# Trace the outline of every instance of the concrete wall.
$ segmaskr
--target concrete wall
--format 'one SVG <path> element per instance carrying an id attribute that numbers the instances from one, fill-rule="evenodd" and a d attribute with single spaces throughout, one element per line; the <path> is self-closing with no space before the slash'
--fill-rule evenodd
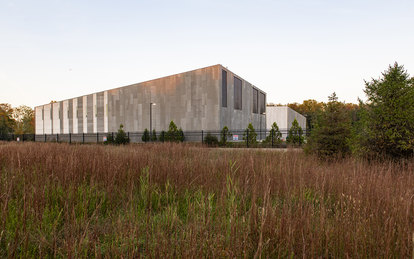
<path id="1" fill-rule="evenodd" d="M 304 130 L 306 130 L 306 118 L 302 115 L 290 108 L 286 106 L 266 106 L 266 126 L 267 130 L 270 130 L 273 123 L 276 122 L 279 128 L 282 133 L 284 139 L 286 138 L 287 132 L 290 128 L 295 118 L 296 118 L 300 127 Z"/>
<path id="2" fill-rule="evenodd" d="M 221 89 L 222 85 L 222 80 L 220 80 L 220 85 L 219 89 L 220 95 L 220 125 L 219 130 L 226 126 L 231 130 L 245 130 L 250 122 L 256 130 L 265 130 L 266 126 L 266 114 L 260 114 L 260 109 L 258 109 L 258 113 L 253 113 L 253 88 L 258 90 L 258 92 L 267 95 L 259 89 L 235 74 L 224 67 L 220 66 L 219 71 L 220 76 L 222 76 L 221 70 L 225 70 L 227 73 L 227 107 L 221 107 L 223 106 L 221 102 L 222 98 L 222 93 Z M 242 110 L 234 109 L 234 85 L 235 77 L 242 80 Z M 259 105 L 260 108 L 260 102 Z"/>
<path id="3" fill-rule="evenodd" d="M 187 72 L 127 86 L 83 96 L 53 104 L 53 108 L 51 104 L 36 107 L 36 134 L 62 133 L 91 133 L 116 132 L 121 124 L 125 125 L 123 130 L 131 132 L 143 131 L 150 128 L 150 103 L 155 103 L 152 107 L 152 128 L 158 131 L 167 130 L 169 124 L 172 120 L 185 131 L 220 130 L 226 125 L 232 130 L 245 129 L 251 121 L 257 130 L 266 128 L 265 114 L 254 114 L 252 97 L 254 86 L 220 65 L 216 65 Z M 234 76 L 242 80 L 242 110 L 234 110 Z M 228 82 L 228 98 L 227 108 L 221 106 L 221 79 L 223 69 L 227 70 Z M 52 113 L 55 108 L 57 113 Z M 53 119 L 49 115 L 53 114 Z"/>

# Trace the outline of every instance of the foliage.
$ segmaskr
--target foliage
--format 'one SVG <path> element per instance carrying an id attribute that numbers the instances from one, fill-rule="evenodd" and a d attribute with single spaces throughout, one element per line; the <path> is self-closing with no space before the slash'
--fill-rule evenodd
<path id="1" fill-rule="evenodd" d="M 176 125 L 172 120 L 169 125 L 169 128 L 165 135 L 165 141 L 176 142 L 183 142 L 184 140 L 184 134 L 181 128 L 179 130 Z"/>
<path id="2" fill-rule="evenodd" d="M 15 122 L 13 119 L 13 110 L 10 104 L 9 104 L 4 103 L 0 104 L 0 139 L 9 139 L 9 134 L 13 132 L 13 127 L 14 129 Z"/>
<path id="3" fill-rule="evenodd" d="M 396 63 L 392 66 L 390 65 L 387 71 L 383 72 L 379 79 L 373 79 L 369 82 L 365 81 L 365 93 L 368 100 L 364 103 L 360 101 L 361 110 L 359 114 L 360 120 L 356 127 L 356 135 L 353 144 L 353 151 L 357 154 L 372 157 L 374 156 L 379 157 L 400 158 L 412 156 L 414 151 L 414 80 L 403 67 Z"/>
<path id="4" fill-rule="evenodd" d="M 323 111 L 320 111 L 316 117 L 315 125 L 308 140 L 305 150 L 308 153 L 315 153 L 319 157 L 325 159 L 332 159 L 349 154 L 350 150 L 349 145 L 349 140 L 351 136 L 351 117 L 349 113 L 345 108 L 346 103 L 339 102 L 335 92 L 329 97 L 329 101 L 326 105 L 325 103 Z"/>
<path id="5" fill-rule="evenodd" d="M 123 129 L 123 125 L 121 124 L 120 123 L 120 127 L 117 132 L 115 138 L 114 143 L 119 145 L 128 144 L 130 140 L 129 139 L 127 135 L 124 131 Z"/>
<path id="6" fill-rule="evenodd" d="M 13 109 L 13 119 L 15 120 L 14 129 L 14 133 L 17 134 L 33 134 L 35 131 L 35 120 L 34 113 L 33 109 L 27 106 L 23 105 Z"/>
<path id="7" fill-rule="evenodd" d="M 151 141 L 155 142 L 156 140 L 157 142 L 157 136 L 156 131 L 154 128 L 151 135 Z"/>
<path id="8" fill-rule="evenodd" d="M 143 142 L 148 142 L 150 139 L 149 132 L 147 128 L 145 128 L 142 138 L 141 138 Z"/>
<path id="9" fill-rule="evenodd" d="M 266 143 L 270 143 L 278 145 L 279 144 L 282 142 L 282 134 L 280 131 L 278 126 L 276 122 L 274 122 L 271 127 L 271 129 L 268 136 L 266 138 L 264 142 Z"/>
<path id="10" fill-rule="evenodd" d="M 252 124 L 250 122 L 248 126 L 245 130 L 243 136 L 243 140 L 245 140 L 249 143 L 247 144 L 256 144 L 257 142 L 257 133 L 256 133 L 254 128 Z"/>
<path id="11" fill-rule="evenodd" d="M 115 139 L 112 133 L 108 133 L 106 137 L 106 142 L 105 140 L 104 144 L 114 144 L 115 140 Z"/>
<path id="12" fill-rule="evenodd" d="M 232 136 L 232 134 L 229 130 L 227 126 L 224 126 L 220 133 L 220 140 L 219 144 L 222 146 L 226 146 L 228 138 Z"/>
<path id="13" fill-rule="evenodd" d="M 204 138 L 204 142 L 209 146 L 217 146 L 219 143 L 217 136 L 210 134 L 212 133 L 207 133 L 206 137 Z"/>
<path id="14" fill-rule="evenodd" d="M 165 141 L 166 133 L 163 129 L 160 134 L 159 139 L 160 142 L 164 142 Z"/>
<path id="15" fill-rule="evenodd" d="M 287 138 L 286 139 L 287 143 L 296 145 L 300 145 L 303 144 L 304 141 L 303 132 L 302 128 L 300 127 L 296 119 L 297 118 L 295 118 L 290 129 L 289 129 Z"/>

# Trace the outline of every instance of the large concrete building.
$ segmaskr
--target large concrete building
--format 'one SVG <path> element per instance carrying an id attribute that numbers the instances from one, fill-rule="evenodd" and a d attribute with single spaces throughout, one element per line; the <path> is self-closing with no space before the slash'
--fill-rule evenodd
<path id="1" fill-rule="evenodd" d="M 36 134 L 100 133 L 115 132 L 122 123 L 126 132 L 140 132 L 146 129 L 167 130 L 171 120 L 185 131 L 212 130 L 219 130 L 226 126 L 232 130 L 245 129 L 250 122 L 257 129 L 266 127 L 265 110 L 267 94 L 221 65 L 212 66 L 144 82 L 56 102 L 35 107 L 36 129 Z"/>
<path id="2" fill-rule="evenodd" d="M 282 134 L 282 138 L 285 140 L 288 134 L 288 131 L 291 127 L 295 118 L 297 120 L 300 127 L 305 131 L 306 129 L 306 117 L 295 111 L 287 106 L 276 106 L 271 104 L 266 106 L 266 126 L 267 130 L 270 130 L 273 123 L 276 122 Z"/>

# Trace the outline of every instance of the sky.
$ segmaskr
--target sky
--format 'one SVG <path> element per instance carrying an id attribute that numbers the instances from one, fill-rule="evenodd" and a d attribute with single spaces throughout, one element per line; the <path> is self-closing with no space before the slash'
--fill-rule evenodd
<path id="1" fill-rule="evenodd" d="M 331 0 L 236 0 L 178 0 L 174 1 L 150 0 L 146 1 L 68 0 L 0 0 L 0 103 L 9 103 L 15 107 L 20 105 L 35 106 L 136 83 L 212 65 L 221 64 L 267 93 L 267 102 L 285 104 L 311 99 L 326 101 L 328 96 L 335 92 L 341 101 L 357 103 L 359 98 L 364 99 L 364 81 L 380 77 L 390 64 L 398 62 L 414 77 L 414 1 L 352 0 L 343 1 Z"/>

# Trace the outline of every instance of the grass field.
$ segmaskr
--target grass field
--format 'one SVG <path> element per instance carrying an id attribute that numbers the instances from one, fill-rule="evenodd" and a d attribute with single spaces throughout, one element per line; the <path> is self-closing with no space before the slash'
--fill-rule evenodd
<path id="1" fill-rule="evenodd" d="M 181 144 L 157 144 L 122 146 L 76 145 L 49 143 L 10 143 L 2 142 L 0 148 L 0 257 L 220 257 L 354 257 L 381 257 L 412 258 L 414 248 L 414 161 L 401 164 L 386 162 L 367 162 L 350 159 L 329 163 L 318 162 L 314 157 L 306 156 L 301 152 L 269 152 L 256 149 L 232 151 L 197 147 Z"/>

